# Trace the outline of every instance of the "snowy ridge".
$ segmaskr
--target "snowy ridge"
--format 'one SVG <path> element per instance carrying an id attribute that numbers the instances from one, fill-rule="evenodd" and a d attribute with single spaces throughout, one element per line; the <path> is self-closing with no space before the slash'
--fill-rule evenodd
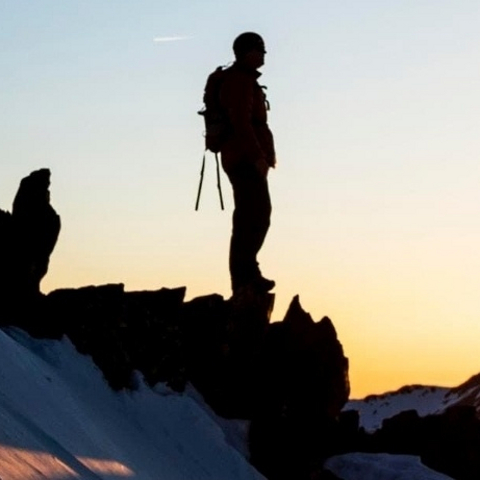
<path id="1" fill-rule="evenodd" d="M 478 415 L 480 415 L 480 374 L 478 374 L 473 376 L 468 380 L 459 386 L 451 389 L 444 400 L 448 406 L 453 405 L 470 405 L 475 406 Z"/>
<path id="2" fill-rule="evenodd" d="M 471 405 L 476 407 L 477 411 L 480 415 L 480 374 L 472 377 L 466 382 L 457 387 L 451 388 L 419 385 L 405 386 L 396 391 L 378 395 L 370 395 L 361 400 L 352 400 L 347 403 L 344 410 L 357 410 L 360 415 L 360 425 L 370 432 L 380 428 L 383 420 L 394 416 L 403 411 L 410 410 L 416 410 L 420 416 L 442 413 L 446 408 L 456 405 Z"/>
<path id="3" fill-rule="evenodd" d="M 33 340 L 21 331 L 12 329 L 6 333 L 0 330 L 0 475 L 3 480 L 71 479 L 106 480 L 129 478 L 137 480 L 237 479 L 250 480 L 263 478 L 229 442 L 227 436 L 238 439 L 243 434 L 234 421 L 222 420 L 220 424 L 199 397 L 192 392 L 182 395 L 175 394 L 161 385 L 153 391 L 139 382 L 140 390 L 133 392 L 113 392 L 107 385 L 100 372 L 90 359 L 77 353 L 69 341 Z"/>
<path id="4" fill-rule="evenodd" d="M 69 341 L 35 340 L 19 329 L 0 329 L 0 479 L 5 480 L 227 480 L 258 480 L 265 479 L 247 462 L 246 422 L 221 419 L 204 403 L 200 395 L 190 386 L 184 394 L 179 394 L 160 384 L 153 389 L 146 387 L 141 377 L 136 377 L 138 390 L 131 392 L 114 392 L 107 385 L 101 373 L 89 357 L 80 355 Z M 327 468 L 343 480 L 449 480 L 449 478 L 423 466 L 416 457 L 353 453 L 328 459 Z M 399 476 L 399 467 L 405 475 Z"/>
<path id="5" fill-rule="evenodd" d="M 344 410 L 357 410 L 360 415 L 360 424 L 368 431 L 373 431 L 380 428 L 383 420 L 392 417 L 401 412 L 407 410 L 416 410 L 422 416 L 430 414 L 437 413 L 445 408 L 445 400 L 450 389 L 439 387 L 415 385 L 404 387 L 394 392 L 390 392 L 380 395 L 371 395 L 362 400 L 352 400 L 347 403 Z"/>

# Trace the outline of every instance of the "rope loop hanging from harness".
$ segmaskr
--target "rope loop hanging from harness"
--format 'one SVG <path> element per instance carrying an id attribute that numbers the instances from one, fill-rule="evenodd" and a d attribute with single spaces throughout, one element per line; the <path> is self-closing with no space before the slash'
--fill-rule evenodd
<path id="1" fill-rule="evenodd" d="M 198 211 L 200 200 L 201 193 L 203 182 L 205 168 L 206 154 L 206 149 L 203 155 L 201 170 L 200 175 L 200 180 L 197 195 L 195 207 L 195 211 Z M 220 204 L 222 212 L 224 208 L 223 196 L 221 186 L 220 171 L 218 153 L 215 153 L 216 167 L 217 183 L 217 187 L 219 194 Z"/>

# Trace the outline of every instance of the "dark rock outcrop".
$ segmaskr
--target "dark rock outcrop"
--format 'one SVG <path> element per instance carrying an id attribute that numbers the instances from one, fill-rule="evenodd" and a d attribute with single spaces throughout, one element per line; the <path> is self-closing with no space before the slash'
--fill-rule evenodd
<path id="1" fill-rule="evenodd" d="M 125 292 L 123 284 L 108 285 L 84 287 L 79 289 L 64 289 L 51 292 L 45 299 L 44 313 L 49 322 L 43 326 L 44 330 L 40 332 L 38 326 L 32 327 L 29 331 L 37 336 L 59 336 L 66 334 L 80 353 L 89 354 L 103 373 L 110 386 L 116 390 L 132 387 L 132 373 L 136 370 L 140 371 L 151 386 L 160 381 L 168 383 L 175 390 L 182 390 L 186 382 L 183 348 L 179 325 L 186 288 L 164 289 L 153 291 Z"/>
<path id="2" fill-rule="evenodd" d="M 447 409 L 444 413 L 420 417 L 416 411 L 404 411 L 393 417 L 383 421 L 382 427 L 371 435 L 365 437 L 365 442 L 362 449 L 368 451 L 401 454 L 409 454 L 419 456 L 424 464 L 457 480 L 478 480 L 480 476 L 480 421 L 473 406 L 454 406 Z"/>
<path id="3" fill-rule="evenodd" d="M 184 304 L 182 319 L 182 331 L 184 335 L 184 344 L 186 355 L 186 365 L 189 379 L 196 388 L 201 392 L 208 404 L 217 411 L 227 410 L 225 397 L 227 396 L 224 380 L 228 375 L 227 357 L 229 352 L 228 340 L 231 328 L 228 322 L 229 307 L 221 295 L 214 294 L 196 298 Z"/>
<path id="4" fill-rule="evenodd" d="M 0 211 L 0 315 L 3 323 L 20 323 L 22 319 L 31 314 L 35 311 L 40 294 L 40 282 L 47 272 L 49 263 L 49 259 L 57 240 L 60 230 L 60 218 L 50 204 L 50 171 L 46 169 L 41 169 L 33 172 L 22 180 L 18 191 L 14 199 L 12 213 Z"/>
<path id="5" fill-rule="evenodd" d="M 20 326 L 35 337 L 60 338 L 66 334 L 80 353 L 90 355 L 113 389 L 135 388 L 135 371 L 139 371 L 151 386 L 163 381 L 180 392 L 191 381 L 218 415 L 251 420 L 250 441 L 252 462 L 271 480 L 333 478 L 320 467 L 327 456 L 338 452 L 345 426 L 339 414 L 349 396 L 348 363 L 331 321 L 326 317 L 317 323 L 301 308 L 298 297 L 294 298 L 283 322 L 269 323 L 275 295 L 248 293 L 244 297 L 225 300 L 220 295 L 211 295 L 184 302 L 185 287 L 126 293 L 123 284 L 116 284 L 57 290 L 45 296 L 40 291 L 40 282 L 48 270 L 49 259 L 60 231 L 60 219 L 49 202 L 50 171 L 42 168 L 23 179 L 14 201 L 12 213 L 0 211 L 0 318 L 4 324 Z"/>
<path id="6" fill-rule="evenodd" d="M 66 334 L 81 353 L 90 354 L 113 389 L 132 388 L 132 372 L 139 370 L 151 385 L 163 380 L 180 392 L 189 380 L 217 413 L 224 417 L 251 419 L 250 443 L 252 463 L 270 479 L 308 478 L 315 472 L 322 479 L 321 466 L 324 459 L 339 450 L 342 425 L 339 414 L 349 395 L 348 364 L 331 321 L 326 317 L 316 324 L 301 308 L 298 297 L 294 298 L 283 322 L 269 324 L 274 295 L 256 295 L 240 303 L 214 295 L 194 299 L 184 304 L 185 289 L 163 289 L 151 292 L 125 292 L 122 284 L 53 291 L 45 299 L 46 318 L 51 320 L 43 332 L 32 332 L 39 336 Z"/>
<path id="7" fill-rule="evenodd" d="M 186 291 L 185 287 L 170 289 L 164 288 L 154 291 L 141 291 L 129 292 L 125 293 L 127 310 L 126 333 L 126 351 L 130 352 L 134 368 L 142 372 L 147 383 L 152 386 L 159 382 L 165 382 L 176 391 L 182 391 L 187 383 L 185 360 L 185 348 L 181 326 L 181 320 L 183 312 L 183 303 Z"/>
<path id="8" fill-rule="evenodd" d="M 348 363 L 331 321 L 326 317 L 317 323 L 302 309 L 297 296 L 293 300 L 284 320 L 270 325 L 258 360 L 257 397 L 250 430 L 250 447 L 252 463 L 269 479 L 309 478 L 312 472 L 319 470 L 323 460 L 338 451 L 339 415 L 349 396 Z"/>
<path id="9" fill-rule="evenodd" d="M 270 294 L 260 295 L 253 295 L 246 301 L 239 303 L 233 299 L 225 300 L 219 295 L 214 294 L 196 298 L 184 304 L 181 319 L 181 329 L 183 337 L 186 365 L 189 380 L 201 393 L 218 414 L 230 418 L 251 418 L 253 403 L 255 399 L 255 380 L 256 360 L 269 324 L 270 316 L 273 306 L 274 296 Z"/>

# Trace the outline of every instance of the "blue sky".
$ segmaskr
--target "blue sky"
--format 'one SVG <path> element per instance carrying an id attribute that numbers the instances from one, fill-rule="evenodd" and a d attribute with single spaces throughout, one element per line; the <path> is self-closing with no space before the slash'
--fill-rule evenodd
<path id="1" fill-rule="evenodd" d="M 19 0 L 0 3 L 0 208 L 9 209 L 20 179 L 34 169 L 48 166 L 52 171 L 52 203 L 62 217 L 63 228 L 43 289 L 123 281 L 129 289 L 187 285 L 190 296 L 217 292 L 229 296 L 227 257 L 232 201 L 227 178 L 222 177 L 227 212 L 220 211 L 215 183 L 213 158 L 209 157 L 200 212 L 193 211 L 203 149 L 202 120 L 197 114 L 206 77 L 215 67 L 232 61 L 231 42 L 241 31 L 252 30 L 264 35 L 268 52 L 261 82 L 267 85 L 271 104 L 270 121 L 277 145 L 278 168 L 269 175 L 274 208 L 272 227 L 260 259 L 265 275 L 277 279 L 275 319 L 281 318 L 292 296 L 298 292 L 306 309 L 317 319 L 326 314 L 332 317 L 351 361 L 354 392 L 367 393 L 411 382 L 456 384 L 480 370 L 480 362 L 474 360 L 480 334 L 478 286 L 480 231 L 479 155 L 480 3 L 468 0 L 339 2 L 213 1 L 70 1 Z M 402 358 L 407 350 L 416 362 L 406 365 Z M 184 39 L 158 41 L 171 36 Z"/>

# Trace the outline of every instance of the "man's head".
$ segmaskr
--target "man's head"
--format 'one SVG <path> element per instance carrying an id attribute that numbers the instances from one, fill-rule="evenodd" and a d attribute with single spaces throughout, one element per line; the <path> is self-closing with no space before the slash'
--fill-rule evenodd
<path id="1" fill-rule="evenodd" d="M 234 41 L 233 48 L 236 60 L 248 67 L 256 69 L 260 67 L 264 64 L 264 58 L 266 51 L 264 42 L 261 36 L 253 32 L 246 32 L 239 35 Z"/>

